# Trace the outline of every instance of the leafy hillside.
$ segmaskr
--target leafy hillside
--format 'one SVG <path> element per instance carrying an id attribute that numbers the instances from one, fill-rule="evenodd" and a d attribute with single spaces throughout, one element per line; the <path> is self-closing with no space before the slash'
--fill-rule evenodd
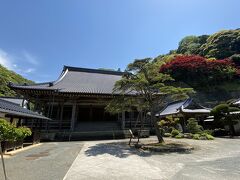
<path id="1" fill-rule="evenodd" d="M 177 50 L 172 50 L 167 54 L 158 56 L 155 60 L 163 63 L 163 67 L 160 67 L 160 72 L 170 74 L 175 79 L 177 83 L 183 83 L 188 86 L 193 87 L 196 92 L 195 98 L 205 104 L 213 104 L 232 99 L 240 98 L 240 89 L 239 85 L 240 81 L 240 28 L 235 30 L 228 30 L 220 31 L 211 35 L 191 36 L 184 37 L 179 43 Z"/>
<path id="2" fill-rule="evenodd" d="M 33 82 L 24 78 L 20 75 L 14 72 L 7 69 L 1 65 L 0 66 L 0 96 L 14 96 L 17 94 L 13 91 L 7 86 L 9 82 L 17 83 L 21 84 L 26 83 L 33 83 Z"/>
<path id="3" fill-rule="evenodd" d="M 184 38 L 180 41 L 178 49 L 175 52 L 179 54 L 183 54 L 192 55 L 192 54 L 199 55 L 209 58 L 211 58 L 222 59 L 227 58 L 235 54 L 240 54 L 240 29 L 235 29 L 237 30 L 226 30 L 220 31 L 211 35 L 192 36 L 188 36 Z"/>

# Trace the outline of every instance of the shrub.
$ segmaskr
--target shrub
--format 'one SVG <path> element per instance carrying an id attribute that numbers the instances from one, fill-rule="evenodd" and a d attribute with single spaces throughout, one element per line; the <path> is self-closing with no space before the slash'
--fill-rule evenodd
<path id="1" fill-rule="evenodd" d="M 165 119 L 160 120 L 159 125 L 159 126 L 165 130 L 165 132 L 171 132 L 174 128 L 175 130 L 174 126 L 175 127 L 179 120 L 180 119 L 175 119 L 177 118 L 173 119 L 172 117 L 166 116 L 168 117 L 163 118 Z"/>
<path id="2" fill-rule="evenodd" d="M 214 140 L 214 137 L 212 135 L 208 134 L 207 133 L 206 138 L 209 140 Z"/>
<path id="3" fill-rule="evenodd" d="M 202 131 L 202 133 L 206 133 L 210 135 L 214 134 L 213 133 L 213 130 L 211 130 L 207 129 L 207 130 Z"/>
<path id="4" fill-rule="evenodd" d="M 23 139 L 24 138 L 28 136 L 31 136 L 32 133 L 30 128 L 26 127 L 19 127 L 22 131 L 23 135 Z"/>
<path id="5" fill-rule="evenodd" d="M 192 139 L 193 138 L 193 134 L 191 133 L 184 133 L 184 138 Z"/>
<path id="6" fill-rule="evenodd" d="M 200 134 L 194 134 L 193 137 L 193 139 L 198 140 L 200 139 Z"/>
<path id="7" fill-rule="evenodd" d="M 188 122 L 186 126 L 187 130 L 191 133 L 195 134 L 196 133 L 200 133 L 202 130 L 203 129 L 202 126 L 198 125 L 198 123 L 195 118 L 189 118 Z"/>
<path id="8" fill-rule="evenodd" d="M 17 128 L 10 123 L 3 119 L 0 119 L 0 141 L 9 141 L 22 140 L 26 137 L 31 135 L 31 130 L 29 128 L 25 127 L 19 127 Z"/>
<path id="9" fill-rule="evenodd" d="M 174 137 L 179 139 L 181 138 L 184 138 L 184 134 L 180 133 Z"/>
<path id="10" fill-rule="evenodd" d="M 207 140 L 207 137 L 205 136 L 200 135 L 199 140 Z"/>
<path id="11" fill-rule="evenodd" d="M 30 129 L 26 127 L 17 127 L 19 128 L 15 128 L 16 140 L 22 140 L 28 136 L 30 136 L 32 133 Z"/>
<path id="12" fill-rule="evenodd" d="M 22 140 L 23 134 L 23 133 L 20 128 L 14 128 L 14 140 Z"/>
<path id="13" fill-rule="evenodd" d="M 164 133 L 164 137 L 171 137 L 171 133 Z"/>
<path id="14" fill-rule="evenodd" d="M 178 136 L 177 135 L 181 132 L 175 129 L 173 129 L 171 133 L 172 137 Z"/>
<path id="15" fill-rule="evenodd" d="M 14 139 L 14 126 L 10 124 L 10 123 L 3 119 L 0 119 L 0 141 L 13 141 Z"/>
<path id="16" fill-rule="evenodd" d="M 214 137 L 211 135 L 207 133 L 203 133 L 200 135 L 200 139 L 203 140 L 214 140 Z"/>

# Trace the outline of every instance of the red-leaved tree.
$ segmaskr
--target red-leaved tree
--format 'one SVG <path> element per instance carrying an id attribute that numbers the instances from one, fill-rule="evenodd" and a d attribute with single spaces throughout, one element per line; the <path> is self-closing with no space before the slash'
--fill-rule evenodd
<path id="1" fill-rule="evenodd" d="M 161 73 L 165 73 L 169 74 L 175 79 L 179 81 L 182 81 L 194 87 L 194 86 L 205 85 L 215 85 L 225 81 L 230 80 L 237 76 L 237 70 L 234 64 L 231 60 L 227 59 L 221 60 L 217 60 L 207 59 L 203 57 L 195 55 L 178 55 L 171 61 L 161 66 L 160 71 Z"/>

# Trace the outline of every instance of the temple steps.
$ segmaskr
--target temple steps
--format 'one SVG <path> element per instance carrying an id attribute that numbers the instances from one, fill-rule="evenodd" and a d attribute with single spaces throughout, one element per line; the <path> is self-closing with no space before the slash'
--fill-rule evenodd
<path id="1" fill-rule="evenodd" d="M 115 139 L 119 139 L 130 138 L 131 136 L 129 129 L 125 129 L 127 130 L 117 130 L 99 131 L 81 131 L 83 132 L 76 131 L 70 132 L 72 131 L 51 132 L 42 132 L 42 138 L 40 138 L 44 141 L 72 141 L 91 140 L 96 140 Z M 150 132 L 148 129 L 144 129 L 146 130 L 142 130 L 142 137 L 148 137 Z M 137 134 L 136 132 L 135 135 Z"/>
<path id="2" fill-rule="evenodd" d="M 101 121 L 99 122 L 79 122 L 74 129 L 74 131 L 78 132 L 82 132 L 97 131 L 112 131 L 121 130 L 121 128 L 119 124 L 120 123 L 114 122 Z"/>
<path id="3" fill-rule="evenodd" d="M 89 140 L 116 139 L 120 139 L 129 138 L 131 135 L 129 131 L 127 130 L 115 130 L 109 131 L 109 130 L 107 131 L 83 131 L 81 132 L 77 131 L 69 132 L 71 131 L 52 132 L 42 132 L 42 141 L 74 141 Z"/>

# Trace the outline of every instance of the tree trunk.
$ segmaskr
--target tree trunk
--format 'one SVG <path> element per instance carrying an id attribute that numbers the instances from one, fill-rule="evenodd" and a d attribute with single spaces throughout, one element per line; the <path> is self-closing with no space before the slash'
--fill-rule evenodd
<path id="1" fill-rule="evenodd" d="M 158 139 L 159 144 L 160 143 L 163 143 L 164 141 L 163 137 L 162 136 L 161 132 L 159 128 L 157 119 L 155 117 L 154 122 L 154 126 L 156 135 Z"/>
<path id="2" fill-rule="evenodd" d="M 163 137 L 159 128 L 158 121 L 158 120 L 155 116 L 155 114 L 153 110 L 151 112 L 151 121 L 154 122 L 154 127 L 156 135 L 158 139 L 159 144 L 160 143 L 163 143 L 164 141 Z"/>

